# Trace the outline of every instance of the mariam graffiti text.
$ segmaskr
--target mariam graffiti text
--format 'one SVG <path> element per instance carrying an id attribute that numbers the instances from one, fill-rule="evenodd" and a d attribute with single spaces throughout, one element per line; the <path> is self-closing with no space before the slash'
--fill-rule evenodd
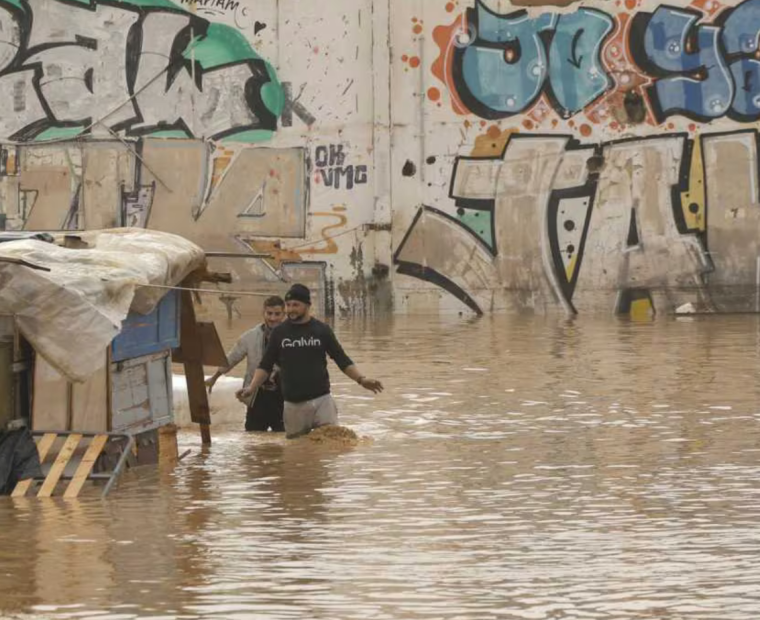
<path id="1" fill-rule="evenodd" d="M 737 6 L 724 8 L 714 15 L 691 8 L 659 6 L 652 12 L 641 12 L 632 17 L 625 13 L 611 15 L 601 10 L 583 7 L 573 12 L 529 15 L 525 10 L 497 15 L 480 1 L 450 26 L 439 26 L 433 35 L 442 51 L 433 71 L 448 85 L 455 110 L 489 119 L 501 119 L 528 111 L 543 94 L 561 117 L 568 118 L 589 107 L 608 93 L 617 89 L 645 97 L 657 123 L 677 113 L 703 123 L 726 115 L 742 123 L 760 120 L 760 50 L 757 43 L 760 30 L 760 0 L 746 0 Z"/>
<path id="2" fill-rule="evenodd" d="M 271 65 L 258 55 L 241 33 L 231 27 L 210 23 L 165 0 L 131 0 L 74 4 L 55 0 L 38 0 L 33 5 L 23 0 L 0 0 L 0 30 L 4 35 L 0 47 L 0 137 L 19 140 L 70 137 L 89 127 L 93 132 L 115 131 L 137 136 L 169 131 L 178 137 L 226 138 L 233 135 L 253 139 L 271 136 L 284 105 L 283 90 Z"/>
<path id="3" fill-rule="evenodd" d="M 239 8 L 240 4 L 239 0 L 180 0 L 182 5 L 199 8 L 226 12 L 235 11 Z"/>

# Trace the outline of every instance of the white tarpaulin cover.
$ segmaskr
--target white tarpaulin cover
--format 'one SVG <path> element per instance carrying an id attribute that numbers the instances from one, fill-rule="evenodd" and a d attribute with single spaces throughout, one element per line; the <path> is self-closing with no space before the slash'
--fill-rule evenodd
<path id="1" fill-rule="evenodd" d="M 204 264 L 205 256 L 201 248 L 184 238 L 167 233 L 140 229 L 123 228 L 75 233 L 88 245 L 87 249 L 72 249 L 33 239 L 0 243 L 0 313 L 15 315 L 21 333 L 50 364 L 72 381 L 83 381 L 103 366 L 105 349 L 120 330 L 122 321 L 131 309 L 143 314 L 150 313 L 168 290 L 141 286 L 146 285 L 175 286 L 190 273 Z M 49 269 L 45 271 L 2 260 L 22 260 L 29 264 Z"/>

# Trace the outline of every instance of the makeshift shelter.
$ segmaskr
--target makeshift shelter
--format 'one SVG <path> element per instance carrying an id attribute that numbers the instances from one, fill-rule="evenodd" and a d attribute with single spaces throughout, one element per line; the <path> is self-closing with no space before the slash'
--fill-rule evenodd
<path id="1" fill-rule="evenodd" d="M 9 240 L 0 233 L 0 492 L 15 485 L 15 494 L 24 494 L 33 484 L 29 477 L 44 479 L 40 495 L 52 494 L 60 480 L 71 480 L 66 494 L 75 495 L 89 477 L 109 478 L 109 486 L 127 458 L 140 463 L 156 462 L 162 454 L 176 457 L 176 430 L 172 423 L 172 360 L 184 363 L 193 422 L 200 423 L 204 442 L 210 442 L 208 403 L 203 383 L 203 361 L 225 363 L 213 324 L 197 324 L 190 290 L 202 281 L 229 281 L 224 275 L 207 272 L 204 250 L 180 236 L 141 229 L 115 229 L 62 235 L 12 233 Z M 38 462 L 28 445 L 37 437 Z M 44 463 L 46 454 L 55 459 L 49 466 Z"/>

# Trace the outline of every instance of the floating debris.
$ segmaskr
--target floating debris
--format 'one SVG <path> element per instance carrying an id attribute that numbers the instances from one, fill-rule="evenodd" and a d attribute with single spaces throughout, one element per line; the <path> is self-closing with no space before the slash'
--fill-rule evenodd
<path id="1" fill-rule="evenodd" d="M 316 428 L 303 438 L 318 443 L 331 443 L 345 445 L 357 445 L 363 440 L 353 430 L 347 427 L 336 425 L 327 425 Z"/>

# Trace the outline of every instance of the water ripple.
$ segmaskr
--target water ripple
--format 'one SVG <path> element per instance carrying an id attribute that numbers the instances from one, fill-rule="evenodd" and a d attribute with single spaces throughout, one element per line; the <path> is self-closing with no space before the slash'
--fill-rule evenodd
<path id="1" fill-rule="evenodd" d="M 336 330 L 365 373 L 381 377 L 389 389 L 377 397 L 332 374 L 343 423 L 370 439 L 354 447 L 286 441 L 278 436 L 241 433 L 242 415 L 223 396 L 237 384 L 220 384 L 211 405 L 235 426 L 216 425 L 212 449 L 202 449 L 194 431 L 182 432 L 182 448 L 193 452 L 173 470 L 130 472 L 108 502 L 86 497 L 81 502 L 0 500 L 0 608 L 8 617 L 120 619 L 135 618 L 474 620 L 497 619 L 756 620 L 760 611 L 760 411 L 753 370 L 758 364 L 758 319 L 736 317 L 639 325 L 631 322 L 508 318 L 465 321 L 415 319 L 337 324 Z M 223 335 L 228 343 L 240 324 Z"/>

